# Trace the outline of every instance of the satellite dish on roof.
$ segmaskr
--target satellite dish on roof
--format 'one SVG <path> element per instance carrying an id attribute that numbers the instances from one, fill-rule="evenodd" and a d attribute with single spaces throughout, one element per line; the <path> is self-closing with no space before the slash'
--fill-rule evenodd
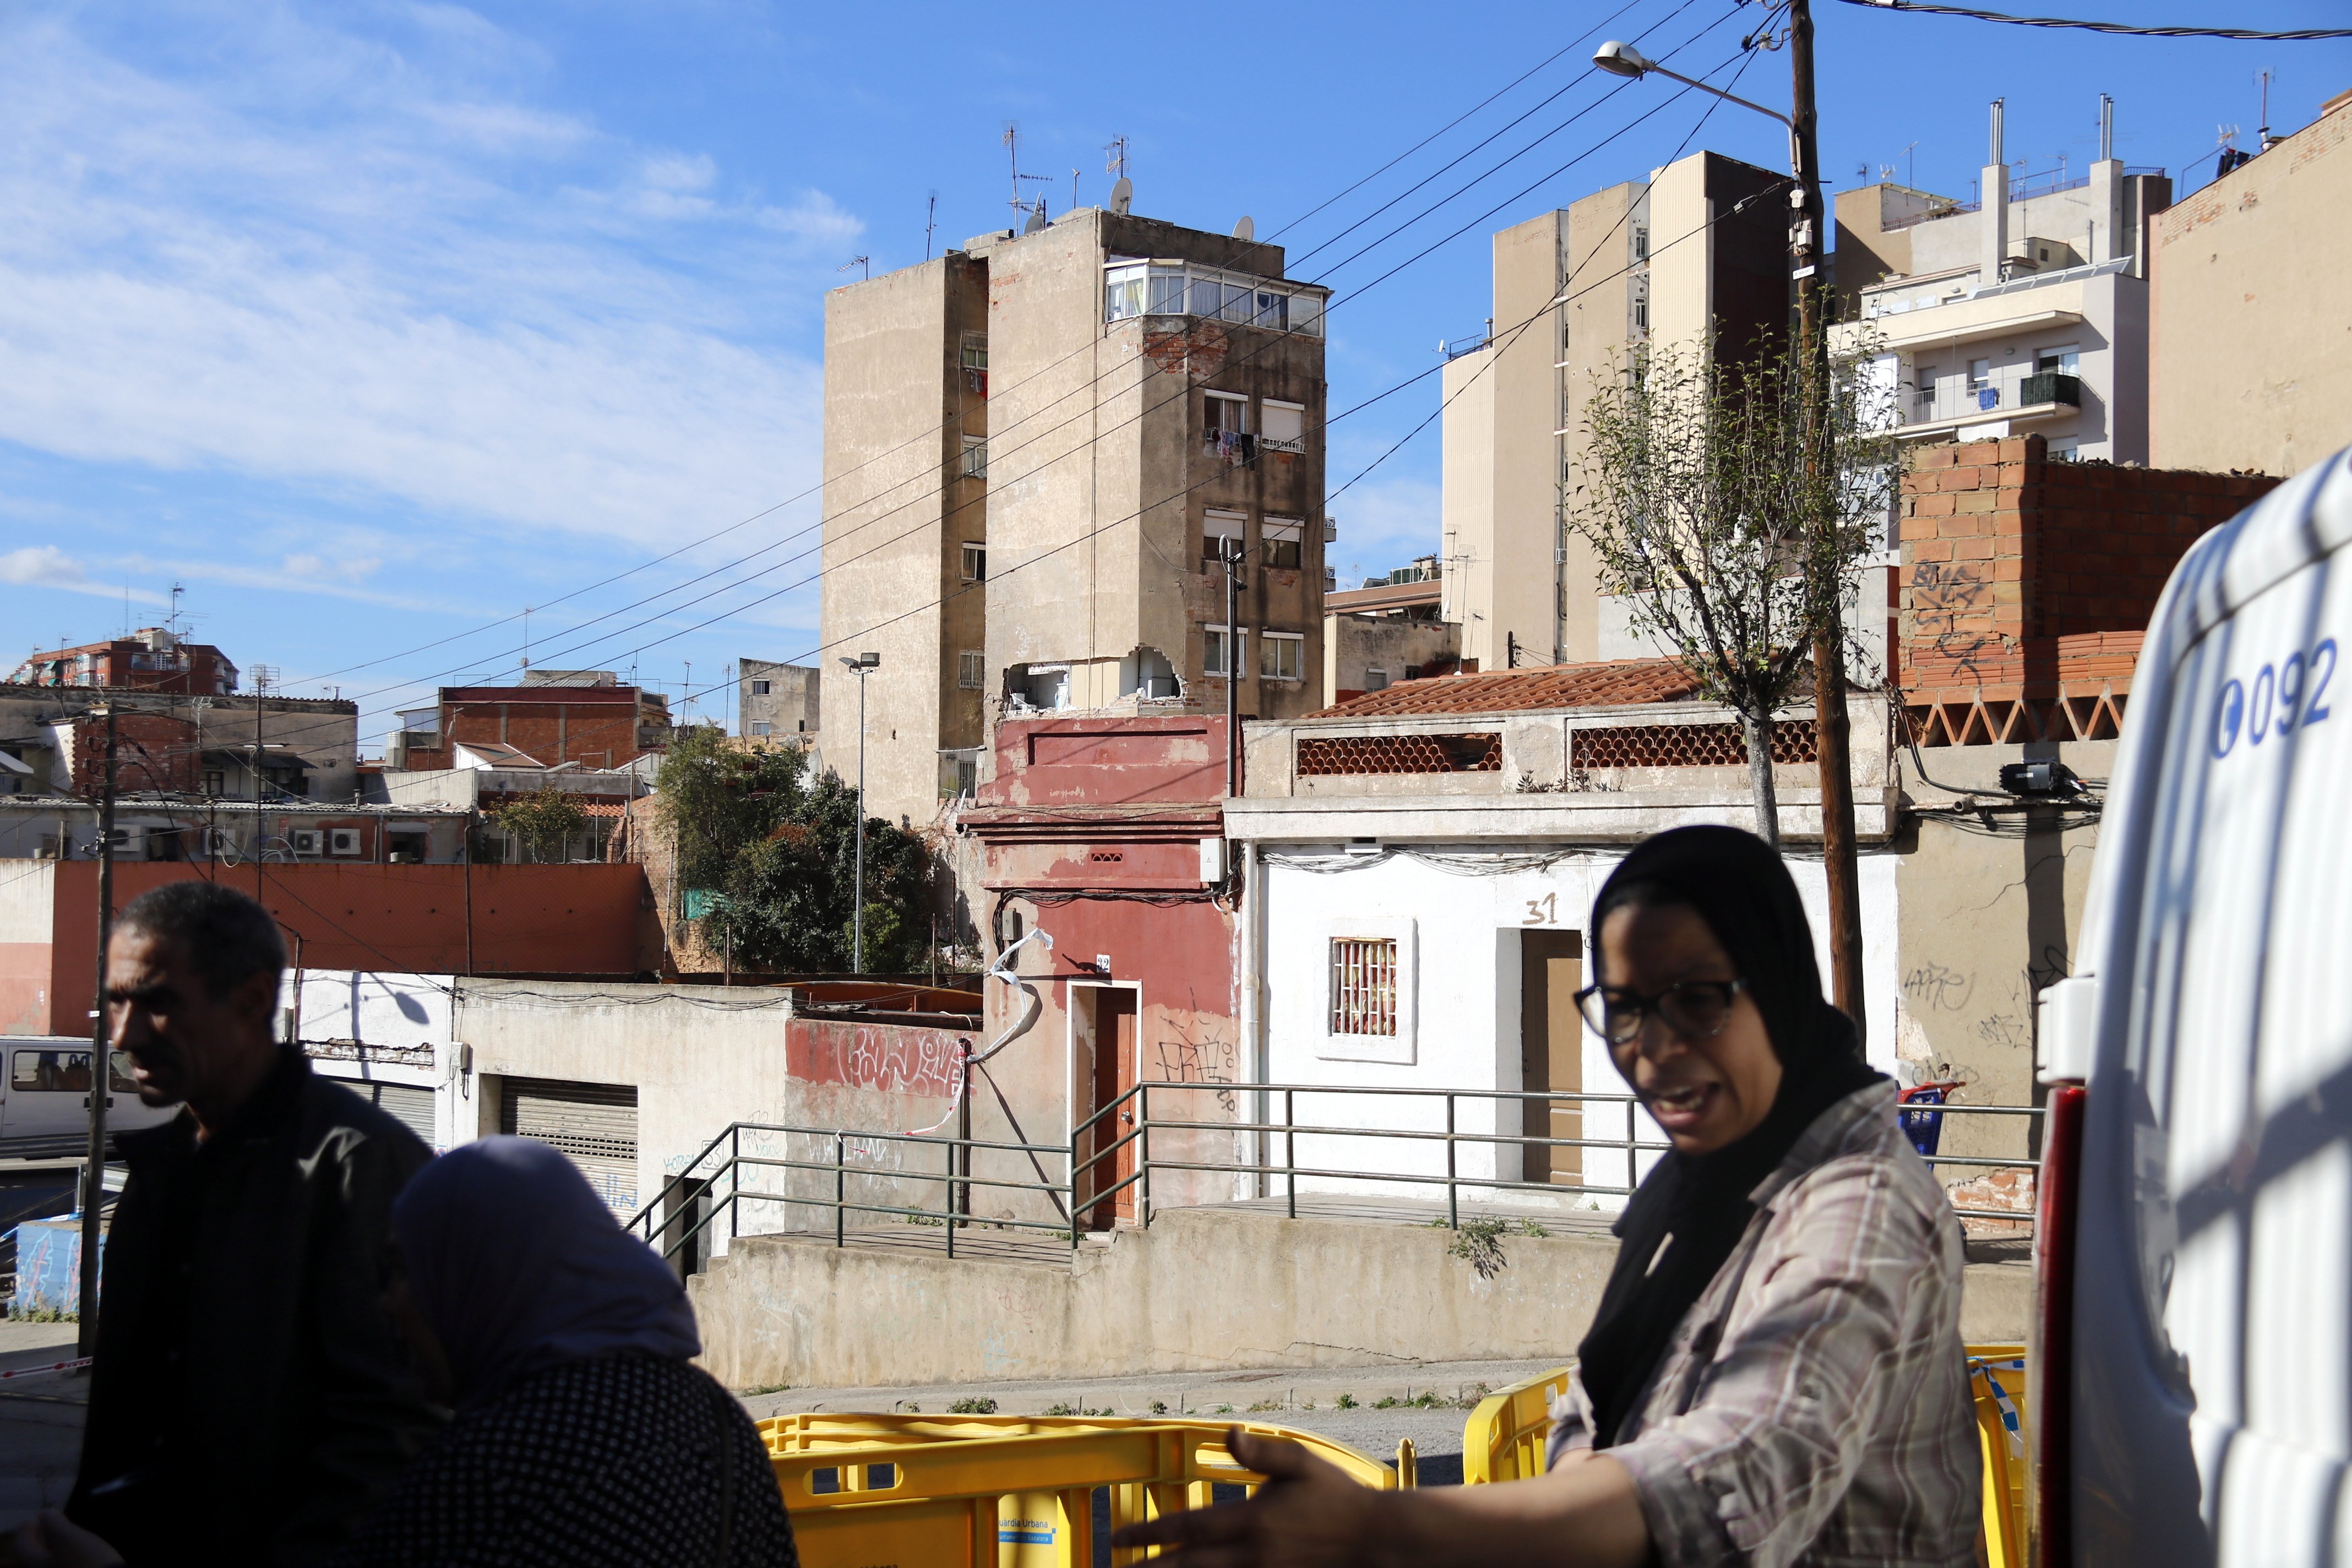
<path id="1" fill-rule="evenodd" d="M 1244 242 L 1254 242 L 1254 223 L 1250 216 L 1244 216 L 1239 219 L 1233 231 L 1233 237 Z"/>
<path id="2" fill-rule="evenodd" d="M 1109 198 L 1109 208 L 1115 215 L 1128 216 L 1130 210 L 1133 192 L 1131 180 L 1122 175 L 1114 184 Z"/>
<path id="3" fill-rule="evenodd" d="M 1033 210 L 1024 227 L 1023 232 L 1024 236 L 1036 234 L 1045 230 L 1048 225 L 1042 198 Z"/>

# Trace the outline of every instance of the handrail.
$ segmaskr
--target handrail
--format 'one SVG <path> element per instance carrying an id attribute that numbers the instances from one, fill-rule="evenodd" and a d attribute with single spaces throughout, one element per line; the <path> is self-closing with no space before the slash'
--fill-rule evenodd
<path id="1" fill-rule="evenodd" d="M 667 1258 L 710 1236 L 724 1213 L 730 1239 L 740 1236 L 744 1204 L 802 1205 L 832 1211 L 835 1243 L 845 1246 L 852 1213 L 944 1226 L 947 1253 L 955 1256 L 958 1231 L 979 1226 L 1063 1235 L 1073 1247 L 1129 1194 L 1136 1219 L 1149 1226 L 1156 1211 L 1151 1184 L 1155 1172 L 1255 1176 L 1267 1196 L 1282 1183 L 1289 1217 L 1297 1217 L 1300 1181 L 1445 1189 L 1445 1223 L 1459 1228 L 1463 1193 L 1624 1197 L 1638 1184 L 1641 1154 L 1663 1152 L 1666 1142 L 1630 1112 L 1638 1100 L 1631 1093 L 1281 1083 L 1146 1082 L 1136 1083 L 1077 1121 L 1066 1144 L 751 1121 L 733 1123 L 665 1182 L 663 1193 L 626 1223 Z M 1524 1180 L 1506 1175 L 1500 1160 L 1491 1173 L 1464 1174 L 1456 1152 L 1461 1145 L 1606 1152 L 1627 1158 L 1622 1181 Z M 1443 1127 L 1363 1127 L 1299 1118 L 1302 1095 L 1428 1101 L 1442 1107 Z M 1444 1146 L 1444 1171 L 1358 1168 L 1358 1163 L 1299 1158 L 1300 1139 L 1376 1139 L 1388 1145 Z M 1603 1110 L 1624 1108 L 1623 1131 L 1607 1136 L 1562 1137 L 1507 1128 L 1507 1107 L 1536 1102 Z M 1153 1114 L 1152 1095 L 1249 1092 L 1262 1108 L 1257 1116 L 1222 1119 Z M 1154 1134 L 1243 1134 L 1255 1141 L 1255 1158 L 1203 1159 L 1152 1153 Z M 973 1217 L 970 1194 L 974 1188 L 1045 1195 L 1062 1218 Z M 940 1208 L 852 1197 L 852 1175 L 910 1182 L 946 1189 Z M 1055 1181 L 1038 1164 L 1035 1180 L 984 1175 L 971 1168 L 981 1152 L 1065 1161 L 1066 1180 Z M 1923 1157 L 1931 1167 L 2039 1172 L 2039 1158 L 1939 1152 Z M 851 1148 L 937 1148 L 941 1166 L 929 1171 L 851 1156 Z M 1911 1108 L 1951 1114 L 2039 1119 L 2040 1107 L 1948 1103 Z M 815 1158 L 743 1144 L 745 1136 L 813 1139 L 830 1150 Z M 2030 1225 L 2031 1211 L 1958 1206 L 1956 1215 Z M 1493 1130 L 1463 1126 L 1463 1101 L 1491 1104 L 1498 1125 Z M 832 1192 L 792 1192 L 790 1173 L 833 1174 Z M 761 1174 L 785 1171 L 784 1192 L 768 1191 Z"/>

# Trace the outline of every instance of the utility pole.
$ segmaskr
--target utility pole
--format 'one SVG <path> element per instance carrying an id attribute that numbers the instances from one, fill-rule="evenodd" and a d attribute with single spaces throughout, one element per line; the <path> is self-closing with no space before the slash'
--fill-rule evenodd
<path id="1" fill-rule="evenodd" d="M 113 889 L 113 842 L 118 773 L 118 721 L 116 705 L 108 703 L 104 711 L 107 726 L 102 790 L 100 797 L 97 949 L 87 1156 L 82 1186 L 80 1258 L 79 1262 L 78 1355 L 94 1355 L 97 1333 L 104 1179 L 107 1100 L 112 1079 L 107 985 L 108 948 L 111 931 Z"/>
<path id="2" fill-rule="evenodd" d="M 1830 950 L 1833 1000 L 1862 1033 L 1865 1028 L 1855 817 L 1852 784 L 1841 579 L 1817 584 L 1823 618 L 1814 643 L 1817 764 L 1830 923 Z M 1820 181 L 1812 22 L 1809 0 L 1789 0 L 1790 53 L 1792 73 L 1791 139 L 1795 167 L 1790 253 L 1797 292 L 1800 350 L 1807 373 L 1808 460 L 1818 468 L 1814 493 L 1835 473 L 1828 429 L 1831 395 L 1822 270 L 1825 213 Z M 1832 542 L 1817 541 L 1809 571 L 1835 574 Z M 1818 512 L 1815 526 L 1834 528 L 1835 517 Z"/>
<path id="3" fill-rule="evenodd" d="M 866 812 L 865 753 L 866 675 L 879 665 L 879 653 L 866 651 L 853 658 L 843 657 L 839 661 L 858 677 L 859 700 L 857 811 L 856 826 L 853 928 L 853 973 L 865 973 L 863 954 L 864 852 L 864 833 Z"/>
<path id="4" fill-rule="evenodd" d="M 1237 542 L 1228 538 L 1221 546 L 1225 572 L 1225 662 L 1226 691 L 1225 714 L 1227 721 L 1225 795 L 1228 799 L 1237 797 L 1240 777 L 1240 741 L 1237 714 L 1237 689 L 1241 678 L 1240 631 L 1238 625 L 1238 597 L 1240 558 L 1235 547 Z"/>

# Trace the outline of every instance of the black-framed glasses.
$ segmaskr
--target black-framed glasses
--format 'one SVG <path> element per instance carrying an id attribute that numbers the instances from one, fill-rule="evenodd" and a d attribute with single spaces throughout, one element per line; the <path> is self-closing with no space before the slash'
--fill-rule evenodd
<path id="1" fill-rule="evenodd" d="M 1727 1026 L 1737 995 L 1748 986 L 1744 978 L 1729 981 L 1685 981 L 1654 994 L 1644 994 L 1624 988 L 1593 984 L 1575 994 L 1576 1005 L 1590 1027 L 1611 1047 L 1626 1045 L 1639 1037 L 1645 1017 L 1654 1014 L 1684 1038 L 1695 1040 L 1714 1037 Z"/>

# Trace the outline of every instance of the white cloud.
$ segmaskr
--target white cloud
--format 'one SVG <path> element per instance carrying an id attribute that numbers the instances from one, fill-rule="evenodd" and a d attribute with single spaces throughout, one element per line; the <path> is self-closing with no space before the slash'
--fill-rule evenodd
<path id="1" fill-rule="evenodd" d="M 516 88 L 541 66 L 531 50 L 461 7 L 416 8 L 416 32 L 398 49 L 309 23 L 291 6 L 216 13 L 226 62 L 217 79 L 165 78 L 130 66 L 76 32 L 89 14 L 55 8 L 0 36 L 0 438 L 79 461 L 227 473 L 390 498 L 455 525 L 590 534 L 664 546 L 767 506 L 814 482 L 821 382 L 816 365 L 774 342 L 782 328 L 757 312 L 807 310 L 858 222 L 819 191 L 777 200 L 736 188 L 707 153 L 629 146 Z"/>
<path id="2" fill-rule="evenodd" d="M 0 555 L 0 582 L 15 585 L 37 586 L 106 596 L 119 601 L 126 595 L 135 603 L 162 604 L 165 598 L 150 591 L 93 581 L 83 564 L 55 545 L 21 548 Z"/>

